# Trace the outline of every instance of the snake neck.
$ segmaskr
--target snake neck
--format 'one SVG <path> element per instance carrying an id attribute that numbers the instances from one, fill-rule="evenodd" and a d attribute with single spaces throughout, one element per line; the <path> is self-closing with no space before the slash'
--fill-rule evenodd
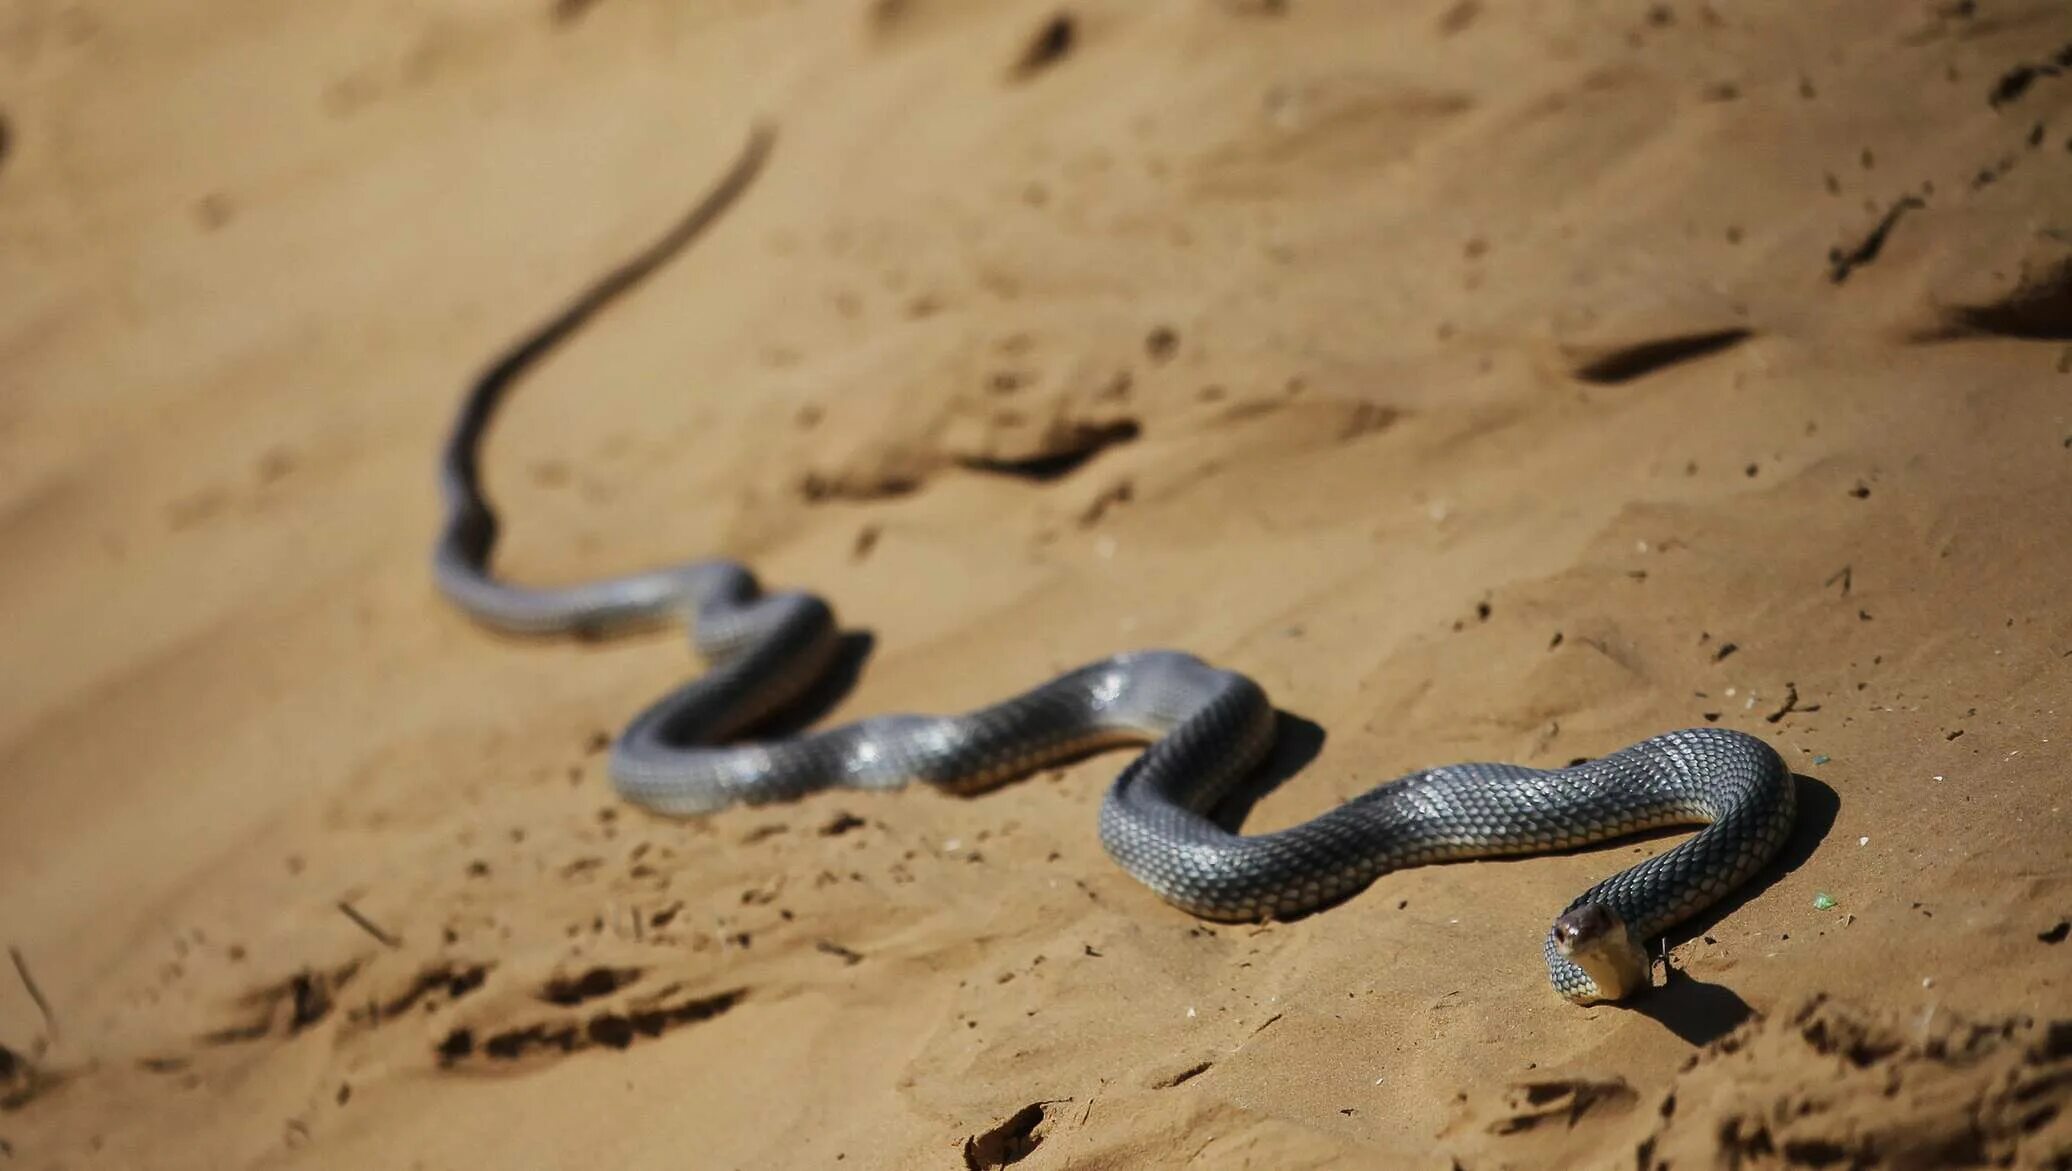
<path id="1" fill-rule="evenodd" d="M 1589 977 L 1593 987 L 1571 996 L 1577 1003 L 1586 1004 L 1622 1000 L 1651 986 L 1652 966 L 1644 951 L 1622 926 L 1615 938 L 1607 939 L 1590 948 L 1579 950 L 1567 957 Z"/>

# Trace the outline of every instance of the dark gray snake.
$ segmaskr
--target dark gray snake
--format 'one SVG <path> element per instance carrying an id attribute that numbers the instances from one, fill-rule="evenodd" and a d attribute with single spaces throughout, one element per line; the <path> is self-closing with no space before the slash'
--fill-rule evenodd
<path id="1" fill-rule="evenodd" d="M 1159 650 L 1120 654 L 1076 669 L 1018 696 L 961 716 L 884 715 L 814 734 L 759 743 L 737 741 L 806 693 L 832 665 L 840 639 L 830 606 L 808 593 L 764 593 L 745 566 L 715 559 L 563 588 L 528 588 L 497 580 L 488 568 L 498 524 L 479 484 L 478 452 L 495 408 L 524 370 L 693 239 L 747 187 L 767 155 L 772 135 L 759 129 L 732 168 L 688 215 L 645 250 L 605 275 L 495 361 L 468 392 L 439 468 L 447 516 L 432 559 L 439 589 L 475 620 L 508 633 L 591 635 L 685 620 L 711 670 L 653 704 L 624 730 L 611 749 L 610 775 L 626 799 L 677 816 L 785 799 L 833 786 L 891 790 L 917 780 L 958 792 L 979 790 L 1106 746 L 1149 742 L 1108 790 L 1099 817 L 1101 842 L 1116 863 L 1163 898 L 1197 915 L 1222 921 L 1294 917 L 1354 894 L 1384 872 L 1429 862 L 1560 850 L 1667 826 L 1703 823 L 1696 836 L 1594 886 L 1571 902 L 1548 933 L 1544 950 L 1554 988 L 1573 1001 L 1617 999 L 1649 983 L 1644 944 L 1746 882 L 1780 850 L 1795 817 L 1793 777 L 1773 749 L 1753 736 L 1711 727 L 1665 733 L 1592 761 L 1552 770 L 1483 762 L 1426 769 L 1392 781 L 1301 825 L 1250 837 L 1226 830 L 1207 815 L 1236 783 L 1253 772 L 1272 745 L 1277 716 L 1258 684 L 1181 652 Z"/>

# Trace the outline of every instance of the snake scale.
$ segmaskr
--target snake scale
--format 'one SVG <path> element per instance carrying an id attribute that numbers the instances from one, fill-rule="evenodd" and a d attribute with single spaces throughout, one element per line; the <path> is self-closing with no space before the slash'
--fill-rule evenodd
<path id="1" fill-rule="evenodd" d="M 1577 1003 L 1623 998 L 1651 981 L 1644 943 L 1717 901 L 1759 871 L 1782 847 L 1795 817 L 1794 777 L 1764 740 L 1718 727 L 1666 732 L 1597 759 L 1551 770 L 1477 762 L 1424 769 L 1384 784 L 1303 824 L 1255 836 L 1228 831 L 1209 816 L 1225 793 L 1257 768 L 1273 743 L 1277 717 L 1263 690 L 1250 679 L 1176 650 L 1123 653 L 1080 667 L 1007 700 L 958 716 L 890 715 L 764 743 L 741 739 L 814 687 L 834 662 L 840 637 L 830 606 L 808 593 L 763 591 L 747 567 L 718 558 L 561 588 L 533 588 L 500 581 L 489 568 L 498 522 L 480 484 L 478 453 L 494 412 L 513 384 L 542 357 L 695 238 L 749 186 L 770 151 L 772 132 L 758 128 L 732 167 L 688 214 L 653 243 L 590 285 L 491 364 L 468 391 L 441 457 L 445 518 L 432 563 L 440 591 L 477 622 L 512 634 L 597 634 L 687 620 L 708 672 L 654 702 L 612 744 L 609 772 L 624 798 L 661 813 L 692 816 L 736 804 L 784 800 L 832 786 L 890 790 L 915 781 L 972 792 L 1114 744 L 1147 743 L 1108 789 L 1099 812 L 1100 841 L 1115 862 L 1161 897 L 1195 915 L 1218 920 L 1287 919 L 1352 895 L 1389 870 L 1438 861 L 1563 850 L 1666 826 L 1703 824 L 1695 836 L 1592 887 L 1569 903 L 1545 937 L 1544 954 L 1555 991 Z"/>

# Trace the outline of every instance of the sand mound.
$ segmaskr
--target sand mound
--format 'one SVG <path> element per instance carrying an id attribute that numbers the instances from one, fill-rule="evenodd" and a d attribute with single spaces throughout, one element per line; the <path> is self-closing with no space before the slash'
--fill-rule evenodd
<path id="1" fill-rule="evenodd" d="M 1614 1165 L 1657 1171 L 1673 1169 L 1851 1168 L 1902 1171 L 1992 1167 L 2063 1168 L 2072 1165 L 2072 1018 L 2041 1021 L 2026 1017 L 1979 1021 L 1930 1006 L 1904 1017 L 1814 995 L 1770 1017 L 1751 1021 L 1700 1051 L 1666 1085 L 1646 1092 L 1621 1079 L 1551 1078 L 1517 1084 L 1499 1098 L 1478 1102 L 1459 1126 L 1467 1166 Z"/>

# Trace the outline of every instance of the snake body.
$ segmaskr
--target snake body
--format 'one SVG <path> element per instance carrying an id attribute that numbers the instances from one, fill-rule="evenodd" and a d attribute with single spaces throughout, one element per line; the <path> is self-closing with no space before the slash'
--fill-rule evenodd
<path id="1" fill-rule="evenodd" d="M 1147 743 L 1108 790 L 1099 813 L 1100 841 L 1115 862 L 1166 901 L 1218 921 L 1294 917 L 1350 896 L 1390 870 L 1439 861 L 1563 850 L 1666 826 L 1703 824 L 1691 839 L 1593 886 L 1571 902 L 1547 934 L 1544 951 L 1554 989 L 1575 1002 L 1619 998 L 1648 983 L 1643 943 L 1711 905 L 1759 871 L 1782 847 L 1794 819 L 1794 779 L 1772 747 L 1749 734 L 1709 727 L 1663 733 L 1598 759 L 1552 770 L 1488 763 L 1455 764 L 1412 772 L 1302 824 L 1255 836 L 1229 831 L 1208 815 L 1233 786 L 1255 770 L 1272 746 L 1277 714 L 1257 683 L 1177 650 L 1115 654 L 988 707 L 957 716 L 885 715 L 794 738 L 740 743 L 740 738 L 811 690 L 835 661 L 840 639 L 831 607 L 808 593 L 763 591 L 746 566 L 718 558 L 561 588 L 528 588 L 496 579 L 489 566 L 498 523 L 480 485 L 477 454 L 494 411 L 518 377 L 597 312 L 686 245 L 748 186 L 767 154 L 772 136 L 759 129 L 739 159 L 696 207 L 649 247 L 596 281 L 494 362 L 467 392 L 439 465 L 446 519 L 432 559 L 441 592 L 479 623 L 514 634 L 593 634 L 686 621 L 709 671 L 650 705 L 613 742 L 608 768 L 623 797 L 662 814 L 697 815 L 738 804 L 787 800 L 831 786 L 889 790 L 915 782 L 972 792 L 1114 744 Z"/>

